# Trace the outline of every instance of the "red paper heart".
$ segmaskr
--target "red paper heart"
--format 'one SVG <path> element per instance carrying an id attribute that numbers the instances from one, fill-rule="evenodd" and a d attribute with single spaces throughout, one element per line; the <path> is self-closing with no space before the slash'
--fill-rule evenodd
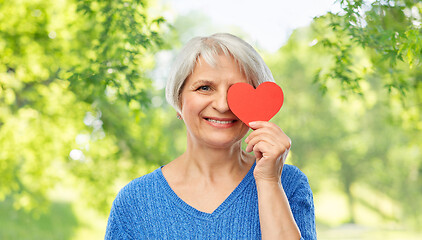
<path id="1" fill-rule="evenodd" d="M 264 82 L 254 89 L 252 85 L 245 83 L 237 83 L 231 86 L 228 91 L 227 99 L 229 107 L 234 114 L 243 122 L 249 126 L 249 122 L 256 121 L 269 121 L 280 109 L 283 104 L 284 96 L 282 89 L 276 84 L 272 82 Z"/>

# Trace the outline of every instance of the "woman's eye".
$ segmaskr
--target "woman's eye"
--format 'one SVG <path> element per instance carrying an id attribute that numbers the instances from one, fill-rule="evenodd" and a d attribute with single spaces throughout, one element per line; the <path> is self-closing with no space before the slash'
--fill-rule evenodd
<path id="1" fill-rule="evenodd" d="M 198 90 L 205 91 L 209 91 L 211 88 L 208 86 L 202 86 L 197 89 Z"/>

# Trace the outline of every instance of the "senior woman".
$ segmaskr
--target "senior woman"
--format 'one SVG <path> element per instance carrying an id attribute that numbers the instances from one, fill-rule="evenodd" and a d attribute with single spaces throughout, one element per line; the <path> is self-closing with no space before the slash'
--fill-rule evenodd
<path id="1" fill-rule="evenodd" d="M 113 203 L 108 222 L 105 239 L 112 239 L 316 239 L 313 197 L 307 178 L 298 168 L 284 163 L 291 146 L 290 138 L 274 123 L 259 121 L 248 124 L 253 130 L 245 140 L 247 146 L 244 152 L 241 147 L 242 138 L 247 134 L 249 127 L 238 119 L 231 111 L 227 102 L 227 93 L 230 86 L 241 81 L 257 87 L 261 82 L 274 81 L 270 71 L 260 56 L 249 44 L 237 37 L 230 34 L 215 34 L 208 37 L 197 37 L 188 42 L 177 58 L 166 88 L 167 101 L 177 110 L 177 117 L 185 122 L 187 133 L 187 147 L 184 153 L 169 163 L 148 174 L 133 180 L 120 191 Z"/>

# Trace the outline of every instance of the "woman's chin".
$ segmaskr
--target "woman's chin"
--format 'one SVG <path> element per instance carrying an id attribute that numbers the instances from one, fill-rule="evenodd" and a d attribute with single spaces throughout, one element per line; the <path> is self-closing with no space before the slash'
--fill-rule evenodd
<path id="1" fill-rule="evenodd" d="M 214 148 L 219 149 L 224 149 L 224 148 L 228 149 L 234 146 L 234 145 L 239 146 L 243 137 L 245 136 L 247 132 L 242 130 L 240 131 L 233 131 L 229 132 L 225 131 L 202 131 L 197 134 L 188 130 L 188 141 L 194 145 L 202 145 L 206 147 Z"/>
<path id="2" fill-rule="evenodd" d="M 217 148 L 221 149 L 226 148 L 230 148 L 236 145 L 240 144 L 240 140 L 243 138 L 214 138 L 210 139 L 204 139 L 203 143 L 204 142 L 207 145 L 213 148 Z"/>

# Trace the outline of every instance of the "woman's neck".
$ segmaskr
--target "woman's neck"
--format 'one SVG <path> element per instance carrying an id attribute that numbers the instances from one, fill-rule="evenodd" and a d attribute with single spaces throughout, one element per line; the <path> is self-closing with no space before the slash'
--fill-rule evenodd
<path id="1" fill-rule="evenodd" d="M 228 178 L 236 178 L 233 180 L 238 180 L 238 178 L 243 178 L 244 174 L 248 171 L 253 163 L 253 157 L 241 150 L 241 143 L 240 141 L 227 148 L 215 148 L 201 144 L 194 144 L 188 137 L 187 151 L 178 158 L 180 169 L 186 177 L 197 179 L 201 179 L 211 183 L 215 183 Z"/>

